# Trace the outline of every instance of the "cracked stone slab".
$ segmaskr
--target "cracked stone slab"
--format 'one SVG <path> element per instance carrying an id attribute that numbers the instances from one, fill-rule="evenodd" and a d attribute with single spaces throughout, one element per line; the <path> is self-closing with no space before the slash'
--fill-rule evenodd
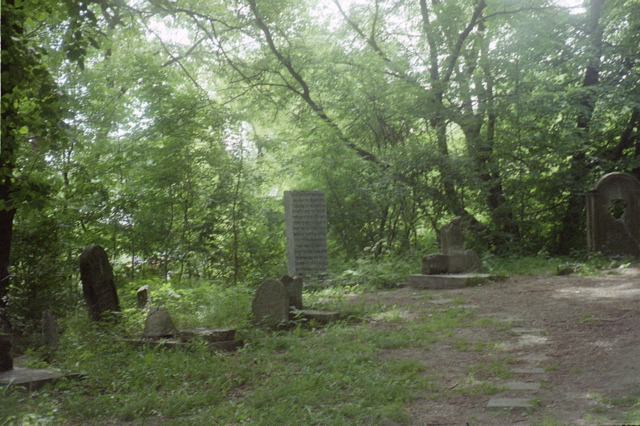
<path id="1" fill-rule="evenodd" d="M 487 405 L 487 408 L 499 409 L 506 408 L 528 408 L 532 407 L 532 403 L 530 399 L 526 398 L 511 398 L 497 397 L 490 399 Z"/>
<path id="2" fill-rule="evenodd" d="M 536 328 L 516 327 L 512 327 L 511 331 L 517 334 L 529 334 L 542 333 L 546 333 L 546 330 L 545 330 L 541 328 Z"/>
<path id="3" fill-rule="evenodd" d="M 505 387 L 510 390 L 536 391 L 541 389 L 540 388 L 540 383 L 534 382 L 509 382 L 505 384 Z"/>
<path id="4" fill-rule="evenodd" d="M 546 371 L 542 368 L 535 367 L 533 368 L 515 368 L 511 370 L 512 373 L 517 374 L 544 374 L 545 372 Z"/>

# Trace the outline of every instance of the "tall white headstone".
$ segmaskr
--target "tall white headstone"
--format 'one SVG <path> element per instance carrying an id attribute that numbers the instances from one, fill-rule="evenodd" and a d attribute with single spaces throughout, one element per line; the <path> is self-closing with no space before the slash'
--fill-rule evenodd
<path id="1" fill-rule="evenodd" d="M 323 191 L 286 191 L 284 195 L 288 274 L 293 277 L 319 275 L 325 273 L 328 267 L 327 228 L 326 199 Z"/>

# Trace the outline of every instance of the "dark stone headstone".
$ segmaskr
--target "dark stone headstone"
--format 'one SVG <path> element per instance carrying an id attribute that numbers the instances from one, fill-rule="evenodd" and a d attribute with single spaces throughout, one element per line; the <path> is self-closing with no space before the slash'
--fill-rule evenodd
<path id="1" fill-rule="evenodd" d="M 285 191 L 284 196 L 288 274 L 293 277 L 304 276 L 321 275 L 325 273 L 328 267 L 327 225 L 326 202 L 324 193 L 320 191 Z"/>
<path id="2" fill-rule="evenodd" d="M 599 179 L 587 194 L 587 234 L 588 248 L 590 252 L 600 252 L 607 255 L 624 255 L 640 257 L 640 183 L 633 175 L 618 172 L 608 174 Z"/>
<path id="3" fill-rule="evenodd" d="M 303 281 L 302 277 L 297 277 L 293 278 L 285 274 L 280 280 L 282 282 L 289 297 L 289 306 L 299 310 L 303 309 L 302 291 L 303 287 Z"/>
<path id="4" fill-rule="evenodd" d="M 58 346 L 58 339 L 59 329 L 57 319 L 54 313 L 49 310 L 43 311 L 42 322 L 42 331 L 43 339 L 45 346 L 50 352 L 54 352 Z"/>
<path id="5" fill-rule="evenodd" d="M 147 315 L 145 323 L 145 327 L 143 337 L 148 338 L 169 338 L 179 334 L 167 310 L 161 307 L 155 306 L 151 306 Z"/>
<path id="6" fill-rule="evenodd" d="M 137 309 L 147 309 L 151 306 L 152 302 L 149 286 L 145 285 L 138 289 L 136 294 L 137 296 Z"/>
<path id="7" fill-rule="evenodd" d="M 281 323 L 289 321 L 289 297 L 282 282 L 278 280 L 271 279 L 263 282 L 257 290 L 252 303 L 252 312 L 257 322 L 267 326 L 275 326 Z"/>
<path id="8" fill-rule="evenodd" d="M 12 370 L 13 368 L 13 361 L 11 352 L 12 344 L 12 336 L 8 333 L 3 333 L 0 329 L 0 372 Z"/>
<path id="9" fill-rule="evenodd" d="M 88 310 L 90 319 L 94 321 L 99 321 L 112 320 L 116 319 L 114 312 L 119 312 L 120 310 L 117 292 L 115 286 L 113 272 L 106 253 L 103 248 L 98 245 L 93 245 L 85 248 L 79 258 L 81 278 L 83 286 L 83 293 Z"/>

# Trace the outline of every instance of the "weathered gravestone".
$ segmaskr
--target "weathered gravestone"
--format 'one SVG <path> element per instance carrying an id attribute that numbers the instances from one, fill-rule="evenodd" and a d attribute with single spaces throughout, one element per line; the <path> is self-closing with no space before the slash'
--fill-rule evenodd
<path id="1" fill-rule="evenodd" d="M 147 309 L 151 306 L 152 302 L 149 286 L 145 285 L 139 288 L 136 293 L 137 299 L 137 309 Z"/>
<path id="2" fill-rule="evenodd" d="M 288 295 L 289 299 L 289 306 L 293 307 L 298 310 L 302 310 L 303 308 L 302 292 L 303 286 L 303 281 L 302 277 L 297 277 L 293 278 L 285 274 L 280 280 L 283 284 Z"/>
<path id="3" fill-rule="evenodd" d="M 11 352 L 12 346 L 12 339 L 10 333 L 5 333 L 0 330 L 0 372 L 12 370 L 13 368 L 13 360 Z"/>
<path id="4" fill-rule="evenodd" d="M 473 250 L 465 249 L 461 217 L 457 217 L 441 228 L 440 237 L 442 253 L 426 255 L 422 260 L 422 273 L 409 276 L 409 286 L 416 288 L 435 289 L 459 288 L 482 283 L 488 279 L 489 275 L 476 273 L 482 270 L 482 265 L 478 256 Z"/>
<path id="5" fill-rule="evenodd" d="M 626 255 L 640 257 L 640 183 L 633 175 L 617 172 L 608 174 L 599 179 L 587 194 L 587 214 L 588 248 L 590 252 L 600 252 L 607 255 Z"/>
<path id="6" fill-rule="evenodd" d="M 116 318 L 112 313 L 120 311 L 118 297 L 114 282 L 113 272 L 106 253 L 103 248 L 98 245 L 92 245 L 85 248 L 79 258 L 81 278 L 83 287 L 83 293 L 88 310 L 90 319 L 96 321 L 112 320 Z"/>
<path id="7" fill-rule="evenodd" d="M 155 339 L 164 338 L 169 338 L 177 335 L 178 331 L 173 322 L 168 311 L 161 307 L 155 306 L 151 306 L 147 315 L 145 323 L 145 327 L 143 335 L 144 338 L 151 338 Z"/>
<path id="8" fill-rule="evenodd" d="M 258 288 L 252 303 L 252 312 L 257 322 L 266 326 L 276 326 L 281 323 L 289 321 L 289 296 L 282 282 L 274 279 L 264 281 Z"/>
<path id="9" fill-rule="evenodd" d="M 291 277 L 318 275 L 325 273 L 328 267 L 327 228 L 326 201 L 323 191 L 286 191 L 284 195 L 288 273 Z"/>
<path id="10" fill-rule="evenodd" d="M 479 272 L 482 268 L 480 260 L 476 253 L 472 250 L 465 250 L 464 237 L 461 218 L 457 217 L 450 222 L 446 224 L 441 228 L 440 237 L 442 253 L 428 255 L 423 258 L 422 265 L 422 273 L 427 275 L 432 274 L 455 274 L 471 272 Z"/>
<path id="11" fill-rule="evenodd" d="M 58 339 L 59 329 L 56 315 L 52 311 L 48 310 L 43 312 L 42 321 L 42 332 L 44 344 L 49 353 L 48 358 L 57 350 L 58 344 Z"/>

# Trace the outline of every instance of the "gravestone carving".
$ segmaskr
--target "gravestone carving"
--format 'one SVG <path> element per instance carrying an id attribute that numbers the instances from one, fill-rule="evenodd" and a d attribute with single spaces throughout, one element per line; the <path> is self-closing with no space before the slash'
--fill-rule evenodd
<path id="1" fill-rule="evenodd" d="M 301 276 L 320 275 L 327 271 L 328 265 L 327 230 L 326 200 L 323 191 L 285 191 L 284 196 L 288 274 L 293 277 Z"/>
<path id="2" fill-rule="evenodd" d="M 118 296 L 115 286 L 113 272 L 106 253 L 104 249 L 98 245 L 92 245 L 85 248 L 79 258 L 81 278 L 83 287 L 83 293 L 88 310 L 90 319 L 94 321 L 114 320 L 116 317 L 112 313 L 120 311 Z"/>
<path id="3" fill-rule="evenodd" d="M 465 249 L 462 222 L 460 217 L 456 217 L 441 228 L 440 237 L 442 253 L 426 255 L 422 261 L 422 274 L 428 275 L 447 274 L 455 274 L 481 271 L 482 267 L 479 257 L 473 250 Z"/>
<path id="4" fill-rule="evenodd" d="M 169 338 L 179 334 L 167 310 L 161 307 L 155 306 L 151 306 L 147 315 L 145 323 L 145 327 L 143 337 L 148 338 L 153 338 L 157 339 L 162 338 Z"/>
<path id="5" fill-rule="evenodd" d="M 266 326 L 276 326 L 283 322 L 287 322 L 289 318 L 289 296 L 282 282 L 274 279 L 264 281 L 258 288 L 252 303 L 252 312 L 257 322 Z"/>
<path id="6" fill-rule="evenodd" d="M 599 179 L 587 194 L 587 234 L 588 248 L 590 252 L 600 252 L 606 255 L 624 255 L 640 257 L 640 183 L 633 175 L 617 172 L 608 174 Z"/>

